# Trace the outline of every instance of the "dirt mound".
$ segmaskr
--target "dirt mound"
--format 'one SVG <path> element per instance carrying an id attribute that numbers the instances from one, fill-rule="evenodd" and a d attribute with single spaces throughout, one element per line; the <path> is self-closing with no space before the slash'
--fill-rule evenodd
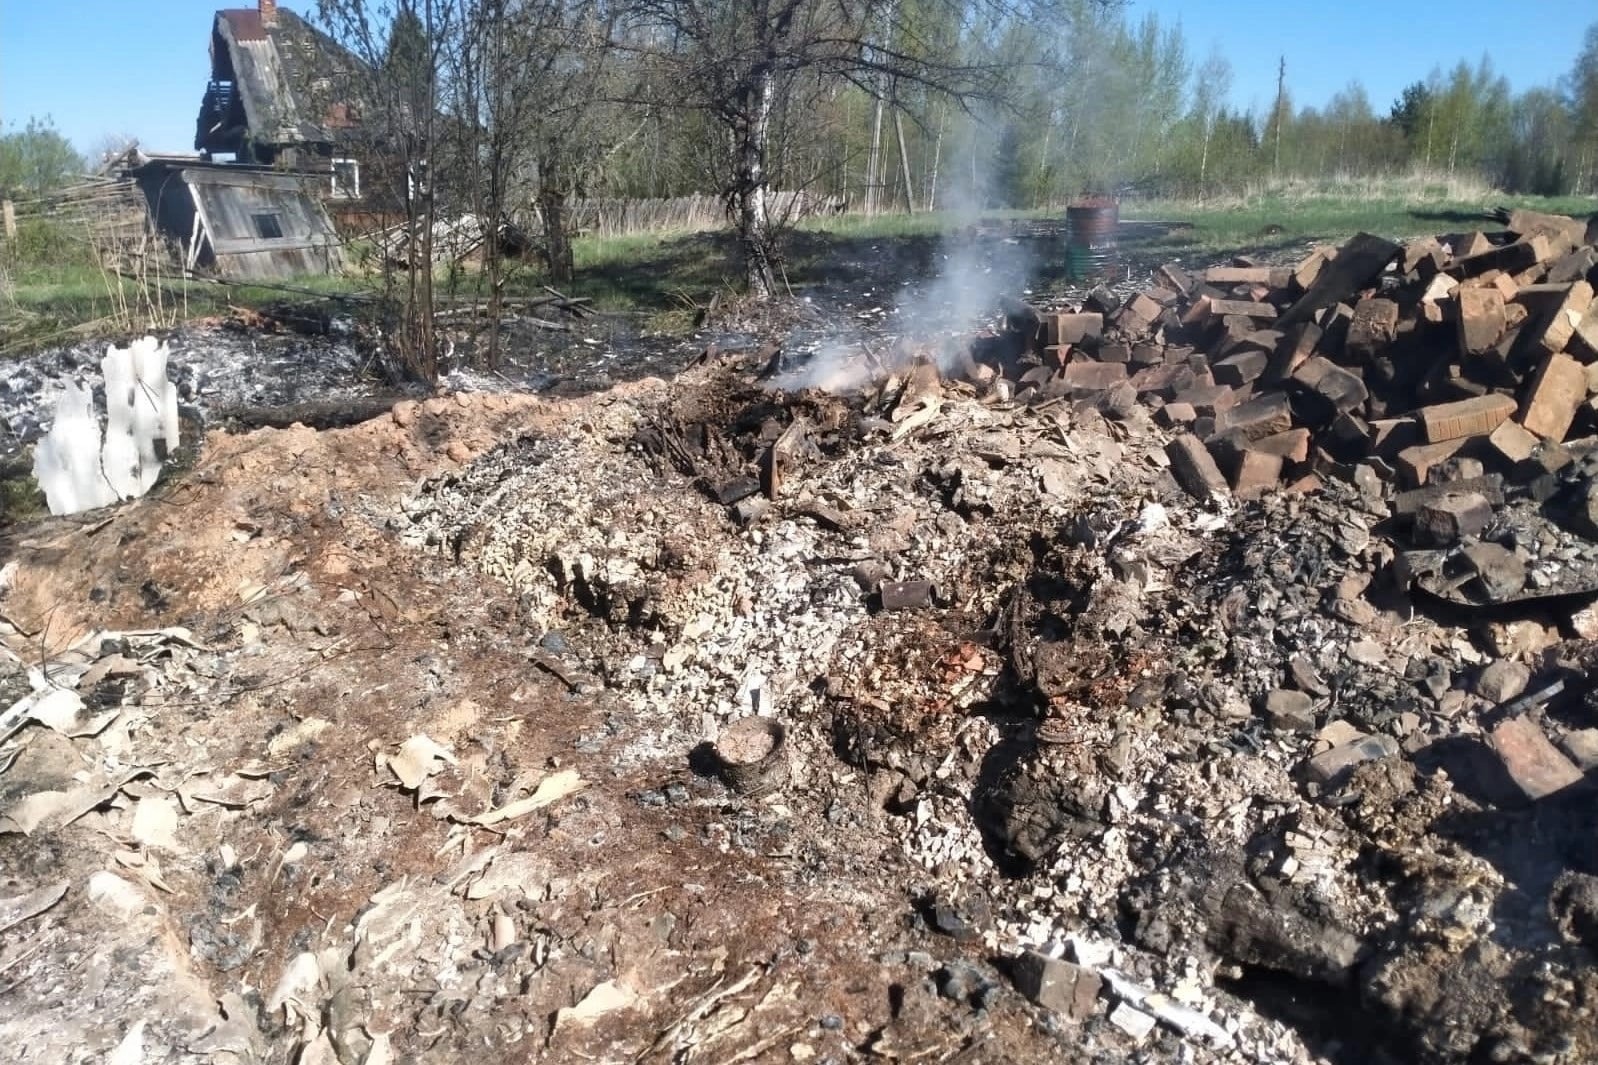
<path id="1" fill-rule="evenodd" d="M 1585 1060 L 1594 1056 L 1590 799 L 1577 784 L 1537 797 L 1513 743 L 1580 749 L 1589 647 L 1548 628 L 1547 603 L 1479 615 L 1414 599 L 1392 570 L 1385 498 L 1333 479 L 1317 497 L 1272 492 L 1247 506 L 1195 504 L 1170 478 L 1163 434 L 1135 409 L 1112 423 L 1084 404 L 1028 403 L 903 371 L 850 398 L 772 390 L 730 358 L 565 404 L 483 395 L 432 399 L 349 429 L 214 434 L 197 468 L 137 505 L 31 528 L 3 577 L 9 736 L 0 751 L 1 926 L 0 961 L 15 1007 L 0 1032 L 37 1061 L 140 1045 L 144 1061 L 461 1061 L 489 1055 L 644 1061 L 1043 1060 Z M 712 755 L 725 729 L 756 714 L 780 723 L 785 770 L 751 793 L 728 789 Z"/>

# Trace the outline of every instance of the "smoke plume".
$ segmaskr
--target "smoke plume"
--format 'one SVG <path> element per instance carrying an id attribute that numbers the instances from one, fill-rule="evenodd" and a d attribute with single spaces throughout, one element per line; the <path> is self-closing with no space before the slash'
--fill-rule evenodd
<path id="1" fill-rule="evenodd" d="M 920 353 L 938 360 L 940 372 L 950 373 L 961 346 L 937 342 L 948 337 L 971 332 L 998 312 L 1000 298 L 1024 293 L 1034 265 L 1031 249 L 1012 237 L 983 236 L 979 225 L 983 205 L 956 191 L 932 256 L 935 271 L 930 278 L 908 280 L 896 295 L 885 334 L 866 335 L 852 329 L 820 345 L 806 362 L 775 377 L 773 386 L 789 390 L 814 388 L 841 394 L 857 391 L 869 384 L 879 369 L 864 354 L 863 348 L 872 347 L 881 363 L 890 364 Z M 973 179 L 971 189 L 987 189 L 989 181 Z"/>

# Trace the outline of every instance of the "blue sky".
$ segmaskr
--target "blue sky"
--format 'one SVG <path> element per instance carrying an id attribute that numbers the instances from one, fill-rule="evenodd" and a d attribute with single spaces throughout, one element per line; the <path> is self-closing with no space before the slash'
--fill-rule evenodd
<path id="1" fill-rule="evenodd" d="M 1425 76 L 1434 65 L 1476 60 L 1486 51 L 1516 90 L 1552 83 L 1569 70 L 1587 24 L 1598 19 L 1596 0 L 1530 0 L 1514 6 L 1499 0 L 1450 0 L 1424 4 L 1409 0 L 1343 0 L 1333 3 L 1240 4 L 1231 0 L 1132 0 L 1132 17 L 1148 12 L 1183 23 L 1195 62 L 1217 46 L 1234 68 L 1232 103 L 1243 109 L 1267 110 L 1274 95 L 1278 55 L 1286 55 L 1290 93 L 1299 106 L 1321 103 L 1357 77 L 1364 83 L 1377 110 L 1384 111 L 1405 84 Z M 154 150 L 190 150 L 195 113 L 208 76 L 208 33 L 215 0 L 0 0 L 0 126 L 22 125 L 30 115 L 48 115 L 83 150 L 112 133 L 129 133 Z M 314 0 L 282 4 L 302 12 L 314 9 Z"/>
<path id="2" fill-rule="evenodd" d="M 1357 78 L 1365 86 L 1374 109 L 1383 114 L 1407 84 L 1424 79 L 1434 66 L 1451 67 L 1462 58 L 1473 65 L 1486 53 L 1516 91 L 1551 85 L 1570 71 L 1588 25 L 1598 21 L 1598 0 L 1428 0 L 1289 0 L 1283 3 L 1249 4 L 1211 0 L 1133 0 L 1129 5 L 1133 20 L 1152 12 L 1164 23 L 1180 20 L 1195 65 L 1216 47 L 1233 65 L 1232 103 L 1239 108 L 1265 113 L 1274 101 L 1279 57 L 1286 58 L 1288 89 L 1296 107 L 1320 105 Z"/>

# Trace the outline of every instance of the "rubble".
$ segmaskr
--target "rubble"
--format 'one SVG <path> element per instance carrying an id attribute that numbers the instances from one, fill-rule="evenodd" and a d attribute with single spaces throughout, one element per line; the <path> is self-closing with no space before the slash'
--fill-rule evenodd
<path id="1" fill-rule="evenodd" d="M 985 329 L 815 350 L 812 363 L 765 375 L 772 353 L 716 351 L 672 380 L 648 379 L 565 404 L 491 396 L 431 397 L 350 429 L 217 434 L 177 513 L 160 499 L 119 509 L 103 528 L 52 527 L 6 572 L 1 842 L 18 873 L 0 917 L 29 936 L 140 937 L 125 972 L 87 945 L 112 990 L 206 988 L 172 1003 L 141 990 L 112 1018 L 29 984 L 7 1038 L 94 1040 L 300 1060 L 546 1056 L 640 1061 L 1091 1056 L 1100 1061 L 1591 1060 L 1595 1052 L 1591 830 L 1598 455 L 1586 392 L 1561 430 L 1573 376 L 1547 352 L 1550 312 L 1573 317 L 1570 250 L 1537 231 L 1399 245 L 1370 235 L 1289 264 L 1160 269 L 1148 292 L 999 317 Z M 172 620 L 40 642 L 108 615 Z"/>
<path id="2" fill-rule="evenodd" d="M 1339 381 L 1312 423 L 1282 391 L 1227 402 L 1214 390 L 1163 420 L 1124 411 L 1086 377 L 1000 366 L 1001 375 L 945 377 L 935 415 L 906 435 L 893 432 L 891 414 L 914 386 L 913 350 L 858 391 L 781 393 L 749 388 L 735 359 L 641 404 L 614 405 L 583 439 L 539 440 L 504 448 L 459 476 L 424 487 L 408 505 L 411 542 L 439 547 L 516 588 L 535 627 L 580 632 L 597 647 L 587 664 L 637 713 L 677 722 L 676 743 L 687 748 L 739 715 L 776 709 L 798 758 L 828 748 L 869 779 L 870 805 L 902 820 L 904 854 L 945 883 L 981 884 L 1001 900 L 982 935 L 992 948 L 1017 950 L 1016 987 L 1068 1021 L 1089 1017 L 1082 966 L 1045 953 L 1061 936 L 1139 915 L 1128 944 L 1157 992 L 1135 1002 L 1118 994 L 1105 1015 L 1130 1038 L 1154 1040 L 1165 1027 L 1202 1046 L 1216 1022 L 1160 1006 L 1177 957 L 1276 969 L 1303 980 L 1366 987 L 1366 958 L 1428 905 L 1426 890 L 1399 902 L 1360 876 L 1353 856 L 1362 846 L 1415 848 L 1443 809 L 1512 810 L 1526 800 L 1436 762 L 1455 747 L 1553 793 L 1575 782 L 1492 733 L 1490 694 L 1508 694 L 1504 668 L 1467 687 L 1486 659 L 1463 629 L 1416 614 L 1426 577 L 1401 564 L 1443 544 L 1437 574 L 1479 601 L 1514 601 L 1548 552 L 1592 551 L 1550 522 L 1548 547 L 1488 539 L 1517 490 L 1514 471 L 1454 463 L 1448 480 L 1403 491 L 1394 473 L 1330 457 L 1337 417 L 1363 418 L 1374 399 Z M 771 441 L 803 421 L 809 450 L 786 467 L 781 491 L 757 526 L 743 525 L 712 489 L 757 468 Z M 562 498 L 561 469 L 596 469 L 603 484 L 640 486 L 534 514 L 508 501 Z M 1282 465 L 1325 472 L 1308 496 L 1261 484 L 1246 456 L 1262 441 Z M 1446 1060 L 1432 1031 L 1384 1011 L 1425 1060 Z M 1435 431 L 1484 437 L 1515 414 L 1515 402 L 1494 401 L 1490 418 Z M 1196 824 L 1230 826 L 1189 836 L 1169 819 L 1197 801 Z M 712 544 L 673 537 L 682 528 L 718 529 Z M 834 798 L 816 800 L 835 825 L 850 823 Z M 938 920 L 966 941 L 983 922 Z M 1104 327 L 1104 348 L 1141 311 Z M 818 786 L 797 774 L 786 802 Z M 1016 881 L 995 883 L 986 855 Z M 1139 517 L 1151 497 L 1167 520 Z M 659 480 L 690 494 L 662 496 Z"/>

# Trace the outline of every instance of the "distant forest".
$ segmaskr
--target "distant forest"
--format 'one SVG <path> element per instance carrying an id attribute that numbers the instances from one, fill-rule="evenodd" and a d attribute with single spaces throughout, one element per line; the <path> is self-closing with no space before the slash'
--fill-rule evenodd
<path id="1" fill-rule="evenodd" d="M 1549 85 L 1515 94 L 1487 57 L 1438 66 L 1392 101 L 1372 101 L 1357 79 L 1322 105 L 1298 105 L 1288 67 L 1279 97 L 1262 113 L 1230 109 L 1231 64 L 1222 55 L 1194 56 L 1180 28 L 1150 17 L 1132 22 L 1124 4 L 1085 0 L 1007 3 L 990 0 L 833 0 L 858 16 L 836 30 L 856 55 L 777 64 L 765 171 L 770 184 L 845 197 L 852 208 L 1038 207 L 1082 194 L 1134 187 L 1149 194 L 1189 197 L 1233 191 L 1266 179 L 1382 176 L 1419 170 L 1448 177 L 1472 176 L 1505 191 L 1550 195 L 1598 193 L 1598 21 L 1588 28 L 1576 64 Z M 739 22 L 783 17 L 814 22 L 813 3 L 556 0 L 400 0 L 400 20 L 450 33 L 498 21 L 519 45 L 555 56 L 544 72 L 594 73 L 596 55 L 605 53 L 605 69 L 579 110 L 551 107 L 568 143 L 573 129 L 603 148 L 582 158 L 581 190 L 588 195 L 659 197 L 718 190 L 725 184 L 725 119 L 700 99 L 699 87 L 660 79 L 660 38 L 648 28 L 668 25 L 676 46 L 690 45 L 677 23 L 720 19 L 728 57 L 738 55 Z M 45 120 L 0 136 L 0 190 L 40 192 L 86 166 Z M 324 0 L 310 19 L 347 39 L 353 13 L 377 20 L 379 4 Z M 460 48 L 439 47 L 438 91 L 448 102 Z M 539 140 L 535 116 L 519 116 L 529 140 Z M 684 72 L 701 82 L 717 72 L 699 69 Z"/>
<path id="2" fill-rule="evenodd" d="M 658 198 L 708 192 L 721 197 L 738 237 L 750 292 L 776 295 L 783 217 L 770 190 L 802 192 L 804 202 L 864 212 L 1047 207 L 1086 194 L 1205 198 L 1298 179 L 1343 182 L 1403 175 L 1543 195 L 1598 193 L 1598 21 L 1586 30 L 1578 59 L 1548 85 L 1515 94 L 1488 58 L 1438 67 L 1391 102 L 1372 101 L 1357 81 L 1318 107 L 1294 102 L 1292 69 L 1262 56 L 1279 74 L 1279 90 L 1264 113 L 1239 113 L 1227 104 L 1232 72 L 1225 56 L 1193 56 L 1180 26 L 1138 19 L 1118 0 L 319 0 L 308 21 L 353 60 L 328 90 L 358 122 L 364 191 L 403 208 L 404 238 L 419 245 L 406 262 L 429 262 L 435 222 L 464 214 L 542 231 L 541 251 L 557 281 L 572 276 L 572 203 L 590 197 Z M 46 121 L 0 137 L 0 194 L 39 195 L 86 165 Z M 485 271 L 491 291 L 499 286 L 498 242 L 490 242 Z M 416 274 L 414 302 L 430 303 L 429 278 Z"/>

